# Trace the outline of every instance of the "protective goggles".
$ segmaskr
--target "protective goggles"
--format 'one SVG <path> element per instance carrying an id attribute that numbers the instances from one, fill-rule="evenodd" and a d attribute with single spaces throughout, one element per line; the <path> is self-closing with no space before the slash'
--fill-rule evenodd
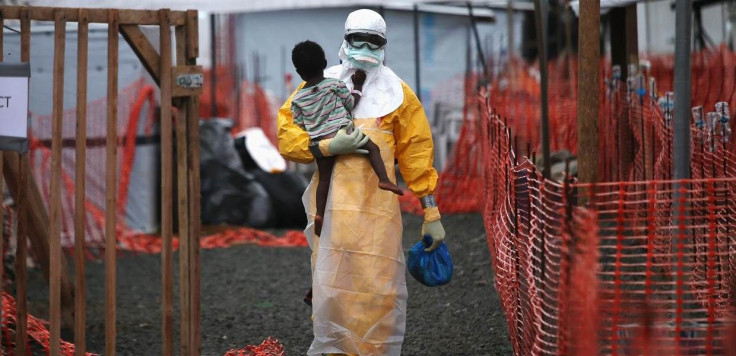
<path id="1" fill-rule="evenodd" d="M 387 41 L 385 38 L 378 35 L 373 34 L 357 33 L 346 34 L 345 39 L 348 44 L 354 48 L 360 48 L 367 47 L 372 50 L 377 50 L 382 48 L 386 45 Z"/>

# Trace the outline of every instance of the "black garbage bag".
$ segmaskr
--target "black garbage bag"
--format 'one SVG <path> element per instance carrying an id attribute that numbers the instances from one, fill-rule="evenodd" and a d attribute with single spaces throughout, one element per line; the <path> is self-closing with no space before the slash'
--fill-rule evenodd
<path id="1" fill-rule="evenodd" d="M 246 136 L 235 138 L 235 147 L 247 172 L 253 175 L 256 181 L 260 183 L 268 193 L 270 197 L 272 205 L 277 213 L 276 220 L 276 227 L 285 228 L 304 229 L 307 223 L 307 219 L 301 198 L 308 185 L 308 181 L 302 174 L 295 172 L 271 173 L 261 170 L 252 158 L 245 145 Z"/>
<path id="2" fill-rule="evenodd" d="M 231 135 L 232 121 L 224 119 L 214 119 L 200 122 L 201 215 L 202 223 L 207 224 L 223 224 L 244 225 L 259 228 L 276 226 L 276 214 L 268 193 L 252 173 L 246 172 L 235 149 Z"/>

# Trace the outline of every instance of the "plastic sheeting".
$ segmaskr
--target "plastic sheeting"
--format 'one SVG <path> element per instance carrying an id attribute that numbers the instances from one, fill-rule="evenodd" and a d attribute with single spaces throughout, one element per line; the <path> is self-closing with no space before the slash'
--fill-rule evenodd
<path id="1" fill-rule="evenodd" d="M 307 223 L 307 218 L 301 201 L 301 197 L 307 187 L 308 182 L 306 178 L 297 172 L 270 173 L 263 170 L 258 166 L 252 155 L 246 148 L 246 141 L 249 136 L 244 136 L 235 139 L 235 147 L 247 172 L 253 175 L 257 182 L 261 184 L 270 197 L 272 206 L 278 214 L 275 216 L 274 227 L 287 228 L 304 228 Z"/>
<path id="2" fill-rule="evenodd" d="M 259 228 L 305 228 L 307 220 L 301 201 L 301 197 L 308 185 L 306 178 L 295 172 L 273 173 L 262 170 L 253 159 L 245 144 L 246 136 L 233 139 L 231 135 L 232 121 L 227 119 L 213 119 L 200 123 L 201 194 L 202 222 L 206 224 L 223 224 L 242 225 Z"/>
<path id="3" fill-rule="evenodd" d="M 223 224 L 246 225 L 253 227 L 267 227 L 274 226 L 276 222 L 275 211 L 267 192 L 251 173 L 246 172 L 235 148 L 230 132 L 233 121 L 222 119 L 203 121 L 200 125 L 200 140 L 201 198 L 201 216 L 203 224 Z"/>

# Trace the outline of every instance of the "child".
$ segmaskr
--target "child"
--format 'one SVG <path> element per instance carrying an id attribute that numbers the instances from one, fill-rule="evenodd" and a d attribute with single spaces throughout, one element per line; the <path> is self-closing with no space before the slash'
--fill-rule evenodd
<path id="1" fill-rule="evenodd" d="M 342 128 L 352 126 L 353 119 L 351 111 L 358 103 L 362 94 L 361 90 L 366 78 L 366 73 L 358 69 L 351 77 L 355 89 L 351 92 L 343 82 L 337 79 L 327 78 L 323 76 L 327 63 L 323 49 L 316 43 L 309 40 L 296 44 L 292 52 L 292 60 L 297 72 L 305 82 L 303 88 L 297 91 L 292 100 L 291 109 L 294 122 L 305 130 L 309 135 L 312 142 L 334 137 L 337 131 Z M 319 175 L 316 196 L 315 233 L 318 237 L 321 233 L 324 214 L 335 157 L 316 158 Z M 370 140 L 361 148 L 368 151 L 369 161 L 379 180 L 378 188 L 396 193 L 403 196 L 403 191 L 395 184 L 390 181 L 387 175 L 385 166 L 380 154 L 380 148 Z"/>

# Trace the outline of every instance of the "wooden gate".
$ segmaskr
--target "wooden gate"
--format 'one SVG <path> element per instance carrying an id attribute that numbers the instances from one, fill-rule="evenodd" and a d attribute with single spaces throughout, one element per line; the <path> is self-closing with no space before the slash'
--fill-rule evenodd
<path id="1" fill-rule="evenodd" d="M 162 315 L 163 355 L 174 355 L 173 212 L 176 203 L 180 244 L 180 355 L 196 355 L 200 353 L 200 320 L 199 237 L 200 225 L 198 99 L 201 89 L 201 68 L 194 65 L 198 52 L 197 11 L 88 9 L 0 6 L 0 25 L 7 19 L 19 20 L 21 29 L 21 62 L 31 62 L 31 21 L 54 21 L 54 45 L 50 207 L 47 215 L 36 184 L 29 172 L 29 155 L 4 152 L 0 165 L 0 188 L 4 176 L 17 204 L 18 238 L 16 261 L 17 305 L 16 345 L 27 345 L 26 304 L 26 238 L 30 239 L 31 245 L 49 279 L 50 291 L 49 311 L 51 355 L 60 355 L 60 325 L 74 326 L 75 355 L 85 354 L 85 232 L 84 225 L 88 33 L 89 23 L 103 23 L 108 25 L 107 76 L 105 240 L 105 355 L 114 355 L 116 348 L 116 222 L 117 152 L 120 137 L 117 131 L 118 67 L 118 38 L 121 33 L 160 88 L 161 162 Z M 74 205 L 75 281 L 74 286 L 67 274 L 61 247 L 61 160 L 66 28 L 68 22 L 78 22 L 76 152 Z M 154 25 L 160 28 L 160 45 L 157 51 L 141 31 L 139 25 Z M 27 347 L 16 347 L 16 355 L 26 355 Z M 0 63 L 3 59 L 3 37 L 0 32 Z M 176 131 L 176 158 L 173 157 L 173 132 Z M 177 119 L 174 127 L 172 105 L 177 106 Z M 172 59 L 172 47 L 175 52 L 176 66 Z M 174 29 L 174 48 L 172 45 L 172 25 Z M 174 188 L 178 197 L 174 203 Z M 0 262 L 0 281 L 3 272 Z"/>

